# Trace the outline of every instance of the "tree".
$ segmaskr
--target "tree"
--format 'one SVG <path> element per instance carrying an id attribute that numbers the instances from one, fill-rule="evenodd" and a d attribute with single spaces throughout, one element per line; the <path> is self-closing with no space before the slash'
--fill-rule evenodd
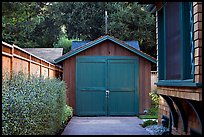
<path id="1" fill-rule="evenodd" d="M 148 54 L 153 55 L 151 56 L 156 57 L 155 30 L 155 18 L 149 13 L 141 6 L 136 3 L 138 2 L 67 2 L 63 3 L 55 3 L 56 9 L 60 9 L 62 22 L 66 26 L 68 38 L 79 38 L 83 40 L 93 40 L 105 34 L 105 27 L 104 18 L 105 10 L 109 11 L 108 12 L 108 33 L 113 36 L 122 40 L 138 40 L 140 45 L 141 50 Z"/>
<path id="2" fill-rule="evenodd" d="M 61 24 L 59 19 L 58 12 L 56 15 L 55 11 L 52 11 L 52 3 L 42 2 L 3 2 L 2 5 L 2 39 L 7 42 L 16 44 L 17 45 L 21 47 L 53 47 L 53 43 L 56 41 L 60 31 L 60 26 Z"/>
<path id="3" fill-rule="evenodd" d="M 109 34 L 120 39 L 121 40 L 138 40 L 141 50 L 155 57 L 156 57 L 156 53 L 155 34 L 155 26 L 154 28 L 155 22 L 155 18 L 138 4 L 134 2 L 132 2 L 127 4 L 125 3 L 118 3 L 117 5 L 113 5 L 115 6 L 117 10 L 113 13 L 109 15 L 109 20 L 110 18 L 109 25 Z"/>
<path id="4" fill-rule="evenodd" d="M 104 14 L 105 6 L 106 6 L 104 2 L 65 2 L 63 3 L 55 3 L 55 8 L 60 9 L 62 21 L 65 26 L 66 26 L 68 38 L 79 38 L 85 40 L 93 40 L 98 37 L 104 34 L 104 30 L 103 32 L 102 30 L 104 23 Z"/>
<path id="5" fill-rule="evenodd" d="M 35 44 L 34 42 L 29 40 L 29 34 L 32 33 L 33 30 L 38 23 L 41 18 L 42 17 L 38 16 L 40 9 L 39 5 L 35 2 L 3 2 L 2 5 L 2 38 L 3 40 L 8 42 L 17 44 L 22 46 L 28 46 L 31 44 Z M 28 44 L 25 43 L 30 43 Z"/>
<path id="6" fill-rule="evenodd" d="M 141 50 L 150 55 L 156 58 L 155 30 L 155 18 L 149 13 L 145 10 L 145 8 L 137 4 L 137 2 L 3 2 L 2 5 L 2 36 L 3 40 L 14 43 L 22 47 L 53 47 L 59 40 L 62 35 L 60 35 L 61 28 L 64 24 L 68 39 L 93 40 L 105 34 L 105 21 L 104 16 L 106 9 L 108 12 L 108 33 L 113 36 L 121 40 L 138 40 L 140 45 Z"/>

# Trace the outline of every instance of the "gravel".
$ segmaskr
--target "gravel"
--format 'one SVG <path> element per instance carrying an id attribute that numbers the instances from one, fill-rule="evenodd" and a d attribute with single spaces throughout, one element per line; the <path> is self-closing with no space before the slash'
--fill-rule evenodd
<path id="1" fill-rule="evenodd" d="M 163 132 L 168 131 L 168 129 L 162 126 L 158 125 L 153 125 L 145 127 L 145 131 L 146 130 L 152 135 L 162 135 Z"/>

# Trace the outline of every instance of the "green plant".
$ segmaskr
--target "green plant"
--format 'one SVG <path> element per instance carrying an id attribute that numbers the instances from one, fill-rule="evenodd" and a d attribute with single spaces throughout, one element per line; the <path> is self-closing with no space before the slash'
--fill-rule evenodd
<path id="1" fill-rule="evenodd" d="M 13 73 L 11 80 L 8 76 L 4 76 L 4 78 L 2 81 L 2 134 L 5 135 L 55 135 L 62 126 L 65 120 L 72 116 L 72 109 L 66 105 L 66 87 L 64 81 L 59 81 L 61 80 L 55 78 L 53 79 L 45 78 L 41 77 L 29 76 L 26 75 L 21 72 L 17 73 L 18 74 Z"/>
<path id="2" fill-rule="evenodd" d="M 158 115 L 158 111 L 159 101 L 159 95 L 157 94 L 157 90 L 153 90 L 153 91 L 149 93 L 149 97 L 150 96 L 152 101 L 151 106 L 148 110 L 148 114 L 151 115 Z"/>
<path id="3" fill-rule="evenodd" d="M 158 107 L 156 106 L 151 106 L 148 110 L 148 114 L 153 116 L 158 115 Z"/>
<path id="4" fill-rule="evenodd" d="M 156 106 L 157 105 L 159 104 L 159 95 L 157 94 L 157 90 L 154 90 L 150 92 L 149 95 Z"/>
<path id="5" fill-rule="evenodd" d="M 70 119 L 73 115 L 73 111 L 72 107 L 71 107 L 67 105 L 65 105 L 64 108 L 64 115 L 62 117 L 62 123 L 65 124 L 69 118 Z"/>
<path id="6" fill-rule="evenodd" d="M 64 54 L 70 51 L 71 50 L 72 42 L 74 40 L 78 40 L 79 42 L 79 39 L 72 39 L 68 39 L 66 34 L 60 34 L 58 41 L 55 43 L 54 42 L 54 47 L 57 48 L 63 48 L 63 54 Z"/>
<path id="7" fill-rule="evenodd" d="M 140 115 L 139 118 L 142 119 L 157 119 L 158 117 L 158 115 Z"/>
<path id="8" fill-rule="evenodd" d="M 141 125 L 143 128 L 147 126 L 153 125 L 157 125 L 157 122 L 153 120 L 148 120 L 146 121 L 142 124 Z"/>

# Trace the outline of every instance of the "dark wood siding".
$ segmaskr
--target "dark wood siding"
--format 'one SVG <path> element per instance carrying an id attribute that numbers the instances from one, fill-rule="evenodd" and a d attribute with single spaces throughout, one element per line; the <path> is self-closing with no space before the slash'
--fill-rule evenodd
<path id="1" fill-rule="evenodd" d="M 150 92 L 151 86 L 151 62 L 138 56 L 134 53 L 108 40 L 107 40 L 96 45 L 69 58 L 63 61 L 63 78 L 67 85 L 68 89 L 68 95 L 67 93 L 68 100 L 68 104 L 73 107 L 74 111 L 75 109 L 75 101 L 76 93 L 75 95 L 76 89 L 76 56 L 137 56 L 139 59 L 139 69 L 140 67 L 139 74 L 140 72 L 139 79 L 139 96 L 140 100 L 139 109 L 139 113 L 143 113 L 143 110 L 149 106 L 150 106 L 150 102 L 148 94 Z"/>
<path id="2" fill-rule="evenodd" d="M 140 105 L 139 109 L 139 112 L 142 113 L 143 113 L 144 109 L 148 109 L 150 106 L 150 102 L 151 100 L 149 96 L 149 93 L 151 89 L 151 63 L 147 60 L 140 57 L 139 60 L 139 76 L 140 74 L 139 79 L 139 91 L 140 95 L 139 97 L 140 101 L 138 102 L 140 102 L 139 107 Z"/>

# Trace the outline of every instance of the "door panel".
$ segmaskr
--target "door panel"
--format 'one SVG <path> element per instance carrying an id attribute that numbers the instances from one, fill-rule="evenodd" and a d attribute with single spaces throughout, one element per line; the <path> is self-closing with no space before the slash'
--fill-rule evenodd
<path id="1" fill-rule="evenodd" d="M 109 97 L 108 100 L 108 115 L 133 115 L 137 114 L 135 112 L 135 96 L 133 91 L 131 92 L 115 91 L 110 91 Z"/>
<path id="2" fill-rule="evenodd" d="M 109 91 L 108 106 L 108 114 L 111 115 L 132 115 L 136 114 L 137 110 L 136 102 L 135 101 L 136 97 L 135 92 L 136 88 L 135 73 L 135 67 L 136 63 L 135 60 L 121 60 L 123 59 L 117 60 L 110 60 L 112 59 L 108 60 L 108 88 L 110 92 Z"/>
<path id="3" fill-rule="evenodd" d="M 105 75 L 106 77 L 106 63 L 105 59 L 97 59 L 91 58 L 93 59 L 85 59 L 77 60 L 77 80 L 76 107 L 77 105 L 76 110 L 78 115 L 106 115 L 107 107 L 105 94 L 106 80 Z"/>

